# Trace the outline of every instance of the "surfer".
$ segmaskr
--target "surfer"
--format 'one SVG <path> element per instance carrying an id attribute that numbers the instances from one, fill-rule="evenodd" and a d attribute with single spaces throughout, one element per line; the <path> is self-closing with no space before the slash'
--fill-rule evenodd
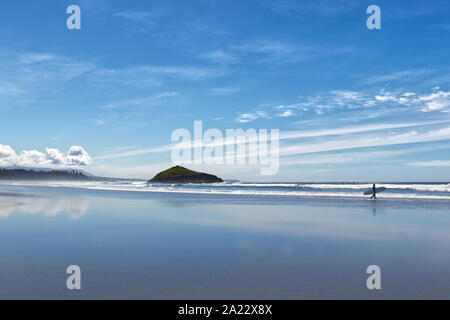
<path id="1" fill-rule="evenodd" d="M 370 199 L 372 199 L 372 198 L 376 200 L 376 186 L 374 183 L 372 187 L 373 193 L 373 194 Z"/>

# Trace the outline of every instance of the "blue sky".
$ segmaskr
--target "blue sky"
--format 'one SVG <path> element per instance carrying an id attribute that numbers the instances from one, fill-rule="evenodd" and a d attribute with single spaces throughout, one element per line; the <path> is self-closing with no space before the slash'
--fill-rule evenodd
<path id="1" fill-rule="evenodd" d="M 376 181 L 450 181 L 450 3 L 446 1 L 292 1 L 288 0 L 234 1 L 192 0 L 174 1 L 74 0 L 68 1 L 8 1 L 0 8 L 0 165 L 8 165 L 11 159 L 27 164 L 57 158 L 67 164 L 89 164 L 84 170 L 104 176 L 150 178 L 158 171 L 171 165 L 170 151 L 163 147 L 171 144 L 171 134 L 177 127 L 193 131 L 194 120 L 203 120 L 203 128 L 232 129 L 280 129 L 280 170 L 276 176 L 262 177 L 258 168 L 243 165 L 225 166 L 197 165 L 193 168 L 214 173 L 223 177 L 259 181 L 334 181 L 353 180 Z M 66 29 L 66 8 L 73 4 L 79 5 L 82 13 L 82 30 Z M 381 30 L 369 30 L 366 26 L 366 7 L 376 3 L 381 9 Z"/>

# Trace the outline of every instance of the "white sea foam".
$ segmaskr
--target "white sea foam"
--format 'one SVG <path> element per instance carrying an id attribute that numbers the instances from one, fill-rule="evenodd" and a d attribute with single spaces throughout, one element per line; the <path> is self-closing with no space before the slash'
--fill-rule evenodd
<path id="1" fill-rule="evenodd" d="M 244 183 L 238 182 L 240 183 L 235 183 L 229 184 L 229 185 L 237 187 L 283 187 L 288 188 L 286 187 L 296 188 L 300 186 L 300 184 L 296 183 Z"/>
<path id="2" fill-rule="evenodd" d="M 367 196 L 359 193 L 351 192 L 324 192 L 292 191 L 266 191 L 246 190 L 196 189 L 165 187 L 154 187 L 134 189 L 118 186 L 113 187 L 92 187 L 88 189 L 123 191 L 157 192 L 181 193 L 194 194 L 206 194 L 229 195 L 265 196 L 303 197 L 313 197 L 353 199 L 367 199 Z M 395 193 L 387 194 L 385 193 L 376 197 L 379 199 L 401 199 L 434 200 L 450 200 L 450 196 L 440 195 L 427 195 L 412 193 L 407 194 L 403 193 Z"/>
<path id="3" fill-rule="evenodd" d="M 431 191 L 446 192 L 450 192 L 450 184 L 381 184 L 383 183 L 375 185 L 378 187 L 384 187 L 390 189 L 408 190 L 425 191 Z M 297 186 L 301 188 L 322 189 L 344 189 L 361 190 L 373 188 L 371 184 L 300 184 Z"/>
<path id="4" fill-rule="evenodd" d="M 237 183 L 228 184 L 235 187 L 266 188 L 276 187 L 291 188 L 297 188 L 320 189 L 341 189 L 360 190 L 364 190 L 372 188 L 372 184 L 350 183 L 341 183 L 343 184 L 335 183 L 331 184 L 323 183 L 312 183 L 308 184 L 296 183 L 245 183 L 237 182 Z M 384 187 L 389 189 L 408 190 L 424 191 L 437 192 L 450 192 L 450 183 L 436 184 L 377 184 L 377 187 Z"/>

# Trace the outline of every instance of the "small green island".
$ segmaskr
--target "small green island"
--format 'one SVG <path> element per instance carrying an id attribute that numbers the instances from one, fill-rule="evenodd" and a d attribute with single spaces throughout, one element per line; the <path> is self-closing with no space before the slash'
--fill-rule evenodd
<path id="1" fill-rule="evenodd" d="M 179 166 L 175 166 L 167 170 L 158 173 L 155 177 L 148 181 L 148 183 L 208 183 L 223 182 L 223 180 L 214 175 L 199 172 L 195 171 Z"/>

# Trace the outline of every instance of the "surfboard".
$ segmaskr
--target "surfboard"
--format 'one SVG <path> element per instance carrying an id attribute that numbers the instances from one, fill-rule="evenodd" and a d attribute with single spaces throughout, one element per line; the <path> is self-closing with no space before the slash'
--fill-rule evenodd
<path id="1" fill-rule="evenodd" d="M 388 188 L 382 187 L 378 188 L 376 188 L 376 193 L 379 193 L 384 191 Z M 373 195 L 373 189 L 370 189 L 365 192 L 364 191 L 364 195 Z"/>

